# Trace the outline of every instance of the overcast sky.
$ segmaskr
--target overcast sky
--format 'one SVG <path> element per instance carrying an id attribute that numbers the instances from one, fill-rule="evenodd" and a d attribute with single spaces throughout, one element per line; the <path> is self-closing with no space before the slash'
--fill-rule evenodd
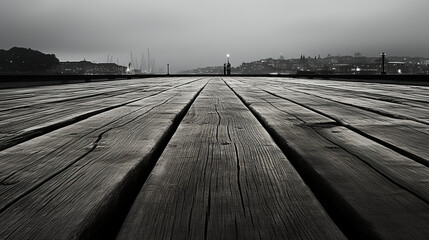
<path id="1" fill-rule="evenodd" d="M 5 0 L 0 0 L 0 49 L 8 49 L 14 46 L 18 46 L 36 49 L 46 53 L 53 53 L 61 60 L 81 60 L 85 58 L 95 62 L 106 62 L 108 54 L 113 55 L 115 63 L 118 57 L 120 64 L 126 65 L 130 60 L 131 51 L 139 60 L 148 47 L 158 66 L 164 66 L 168 61 L 173 71 L 212 65 L 222 65 L 228 52 L 231 56 L 231 61 L 234 67 L 242 63 L 269 57 L 279 58 L 281 51 L 286 58 L 298 57 L 302 54 L 313 56 L 320 54 L 323 58 L 329 53 L 333 55 L 352 55 L 356 51 L 368 56 L 378 56 L 383 50 L 389 55 L 429 56 L 429 0 L 277 0 L 220 0 L 214 1 L 194 0 Z"/>

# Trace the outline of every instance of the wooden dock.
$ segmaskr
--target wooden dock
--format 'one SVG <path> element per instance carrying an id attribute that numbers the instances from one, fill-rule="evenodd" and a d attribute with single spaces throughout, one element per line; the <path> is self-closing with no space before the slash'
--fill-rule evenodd
<path id="1" fill-rule="evenodd" d="M 429 239 L 429 87 L 424 86 L 304 79 L 257 77 L 168 77 L 96 82 L 0 90 L 0 239 Z"/>

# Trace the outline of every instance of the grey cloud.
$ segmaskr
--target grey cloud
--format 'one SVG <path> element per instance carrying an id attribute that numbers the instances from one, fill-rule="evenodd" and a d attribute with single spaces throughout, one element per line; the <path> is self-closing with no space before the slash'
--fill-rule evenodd
<path id="1" fill-rule="evenodd" d="M 387 0 L 371 1 L 332 0 L 326 1 L 314 0 L 292 1 L 272 0 L 262 1 L 226 0 L 212 1 L 190 0 L 175 1 L 171 0 L 148 1 L 80 0 L 71 1 L 59 0 L 2 0 L 0 4 L 0 48 L 9 48 L 15 45 L 29 47 L 56 54 L 62 60 L 74 60 L 86 58 L 95 61 L 105 61 L 108 53 L 120 59 L 122 64 L 128 63 L 130 52 L 138 56 L 149 47 L 159 66 L 169 62 L 175 70 L 211 65 L 220 65 L 224 60 L 226 53 L 230 53 L 233 64 L 269 57 L 278 57 L 281 51 L 287 57 L 296 57 L 303 53 L 307 55 L 348 54 L 358 51 L 371 56 L 378 55 L 381 50 L 397 55 L 410 55 L 429 56 L 428 42 L 429 2 L 425 0 L 393 1 Z"/>

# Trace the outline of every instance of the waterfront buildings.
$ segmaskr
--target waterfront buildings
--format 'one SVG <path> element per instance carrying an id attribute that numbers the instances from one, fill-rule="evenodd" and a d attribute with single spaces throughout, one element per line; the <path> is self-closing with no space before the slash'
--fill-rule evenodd
<path id="1" fill-rule="evenodd" d="M 127 68 L 123 66 L 118 65 L 114 63 L 94 63 L 84 60 L 82 61 L 72 62 L 66 61 L 68 62 L 60 62 L 57 67 L 56 71 L 61 74 L 70 75 L 121 75 L 126 73 Z"/>
<path id="2" fill-rule="evenodd" d="M 352 56 L 328 56 L 324 58 L 317 56 L 312 57 L 301 55 L 300 58 L 286 59 L 282 55 L 277 59 L 269 58 L 242 64 L 232 69 L 233 74 L 294 74 L 296 73 L 305 74 L 379 74 L 382 70 L 381 57 L 370 57 L 362 56 L 359 52 Z M 418 57 L 401 57 L 389 56 L 386 58 L 385 69 L 388 74 L 429 74 L 429 59 Z M 186 73 L 192 73 L 207 74 L 216 73 L 220 74 L 222 72 L 221 67 L 207 67 L 186 71 Z"/>

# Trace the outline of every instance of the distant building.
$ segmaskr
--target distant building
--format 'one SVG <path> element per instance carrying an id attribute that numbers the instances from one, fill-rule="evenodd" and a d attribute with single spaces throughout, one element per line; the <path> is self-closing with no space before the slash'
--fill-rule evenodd
<path id="1" fill-rule="evenodd" d="M 352 73 L 355 74 L 377 74 L 380 72 L 381 66 L 379 63 L 364 63 L 355 65 L 354 66 L 352 69 Z"/>
<path id="2" fill-rule="evenodd" d="M 84 60 L 83 61 L 73 62 L 60 62 L 57 68 L 57 72 L 61 74 L 68 75 L 121 75 L 126 73 L 126 67 L 118 65 L 114 63 L 94 63 Z"/>
<path id="3" fill-rule="evenodd" d="M 296 73 L 307 74 L 311 73 L 320 74 L 380 74 L 382 68 L 381 57 L 367 57 L 355 52 L 354 56 L 329 56 L 325 58 L 311 57 L 307 57 L 301 54 L 300 58 L 284 59 L 282 53 L 278 59 L 269 58 L 242 64 L 233 69 L 236 74 L 272 74 L 276 73 L 285 74 L 292 74 Z M 418 57 L 400 57 L 390 56 L 385 64 L 386 70 L 388 74 L 429 74 L 429 59 Z M 217 71 L 213 71 L 213 67 L 207 67 L 187 71 L 187 73 L 222 73 L 222 67 L 218 67 Z"/>
<path id="4" fill-rule="evenodd" d="M 90 74 L 97 75 L 101 75 L 105 74 L 110 75 L 118 75 L 123 74 L 125 73 L 127 68 L 123 66 L 118 65 L 114 63 L 97 63 L 99 64 L 94 64 L 92 68 L 89 70 Z"/>
<path id="5" fill-rule="evenodd" d="M 405 62 L 388 62 L 387 67 L 387 73 L 392 74 L 398 74 L 409 73 L 409 67 L 408 67 Z"/>
<path id="6" fill-rule="evenodd" d="M 347 63 L 335 63 L 337 64 L 333 64 L 332 69 L 333 70 L 335 71 L 333 72 L 339 73 L 343 73 L 348 74 L 352 73 L 353 66 Z"/>

